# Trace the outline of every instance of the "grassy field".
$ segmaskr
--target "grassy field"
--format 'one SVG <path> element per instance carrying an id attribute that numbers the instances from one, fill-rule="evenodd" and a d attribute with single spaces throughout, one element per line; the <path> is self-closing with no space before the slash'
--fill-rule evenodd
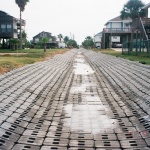
<path id="1" fill-rule="evenodd" d="M 17 51 L 7 50 L 0 50 L 0 74 L 2 74 L 9 71 L 14 69 L 25 65 L 34 63 L 40 61 L 46 60 L 48 58 L 52 57 L 57 54 L 61 54 L 67 51 L 69 49 L 47 49 L 47 50 L 44 54 L 44 50 L 42 49 L 30 49 L 26 50 L 18 50 L 18 54 L 17 55 Z M 23 55 L 19 55 L 22 53 L 24 53 Z M 14 53 L 14 55 L 10 55 L 13 53 Z M 2 54 L 4 55 L 1 55 Z"/>
<path id="2" fill-rule="evenodd" d="M 99 52 L 100 52 L 104 54 L 107 54 L 112 55 L 118 57 L 119 57 L 133 61 L 138 61 L 140 63 L 150 65 L 150 57 L 146 56 L 134 56 L 130 55 L 122 54 L 122 52 L 118 52 L 113 50 L 108 49 L 102 50 L 104 49 L 100 50 L 93 50 Z"/>

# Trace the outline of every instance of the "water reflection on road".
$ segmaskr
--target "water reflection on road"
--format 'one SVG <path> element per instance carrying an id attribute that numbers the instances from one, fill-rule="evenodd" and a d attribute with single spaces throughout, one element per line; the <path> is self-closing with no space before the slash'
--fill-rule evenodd
<path id="1" fill-rule="evenodd" d="M 91 133 L 96 134 L 102 132 L 107 132 L 107 131 L 112 129 L 112 133 L 115 126 L 116 119 L 111 119 L 107 113 L 108 109 L 109 110 L 108 106 L 107 109 L 103 104 L 99 95 L 97 91 L 98 87 L 98 84 L 94 74 L 94 71 L 86 61 L 82 53 L 78 53 L 74 61 L 74 71 L 73 69 L 74 77 L 73 82 L 71 87 L 70 90 L 69 96 L 71 99 L 72 104 L 69 104 L 65 106 L 64 107 L 65 114 L 68 118 L 68 121 L 66 118 L 65 121 L 66 126 L 70 126 L 70 128 L 71 132 L 82 133 Z"/>

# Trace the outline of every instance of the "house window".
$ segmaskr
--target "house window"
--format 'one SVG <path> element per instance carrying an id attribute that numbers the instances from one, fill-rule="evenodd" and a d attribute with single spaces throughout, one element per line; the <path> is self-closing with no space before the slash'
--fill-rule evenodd
<path id="1" fill-rule="evenodd" d="M 11 32 L 12 31 L 12 27 L 11 24 L 7 24 L 7 32 Z"/>
<path id="2" fill-rule="evenodd" d="M 5 24 L 1 24 L 1 32 L 6 32 L 6 25 Z"/>
<path id="3" fill-rule="evenodd" d="M 35 43 L 39 42 L 39 38 L 35 38 Z"/>
<path id="4" fill-rule="evenodd" d="M 117 39 L 117 36 L 114 36 L 111 38 L 116 39 Z"/>

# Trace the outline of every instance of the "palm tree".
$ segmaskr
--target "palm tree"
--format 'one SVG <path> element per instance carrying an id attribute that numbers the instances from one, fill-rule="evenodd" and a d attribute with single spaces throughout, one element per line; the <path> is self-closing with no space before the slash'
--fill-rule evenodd
<path id="1" fill-rule="evenodd" d="M 146 15 L 146 11 L 143 9 L 141 8 L 145 5 L 144 4 L 141 0 L 129 0 L 124 6 L 121 12 L 121 19 L 127 19 L 129 16 L 132 20 L 132 25 L 131 40 L 132 43 L 133 39 L 133 22 L 134 22 L 136 18 L 141 17 L 145 17 Z"/>
<path id="2" fill-rule="evenodd" d="M 22 49 L 22 12 L 24 11 L 25 7 L 25 5 L 28 4 L 26 3 L 30 1 L 28 0 L 15 0 L 16 3 L 20 9 L 20 49 Z"/>
<path id="3" fill-rule="evenodd" d="M 12 50 L 13 50 L 17 49 L 19 42 L 19 40 L 17 39 L 13 38 L 9 40 Z"/>
<path id="4" fill-rule="evenodd" d="M 60 41 L 61 44 L 61 39 L 63 38 L 62 34 L 59 34 L 58 37 Z"/>
<path id="5" fill-rule="evenodd" d="M 138 0 L 129 0 L 124 6 L 122 11 L 121 12 L 121 16 L 119 16 L 123 19 L 127 19 L 129 16 L 132 20 L 133 22 L 136 18 L 141 17 L 145 17 L 146 15 L 146 11 L 143 9 L 141 8 L 145 5 L 144 4 L 142 1 Z"/>
<path id="6" fill-rule="evenodd" d="M 49 38 L 42 38 L 42 42 L 44 46 L 44 52 L 46 52 L 47 43 L 49 42 Z"/>

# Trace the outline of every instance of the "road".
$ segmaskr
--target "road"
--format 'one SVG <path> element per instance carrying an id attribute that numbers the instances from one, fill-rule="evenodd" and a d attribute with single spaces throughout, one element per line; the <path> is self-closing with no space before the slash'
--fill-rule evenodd
<path id="1" fill-rule="evenodd" d="M 46 61 L 29 65 L 12 71 L 0 76 L 0 150 L 49 150 L 51 149 L 66 150 L 149 150 L 150 144 L 150 66 L 145 65 L 120 58 L 82 49 L 74 49 L 63 54 L 58 55 Z"/>

